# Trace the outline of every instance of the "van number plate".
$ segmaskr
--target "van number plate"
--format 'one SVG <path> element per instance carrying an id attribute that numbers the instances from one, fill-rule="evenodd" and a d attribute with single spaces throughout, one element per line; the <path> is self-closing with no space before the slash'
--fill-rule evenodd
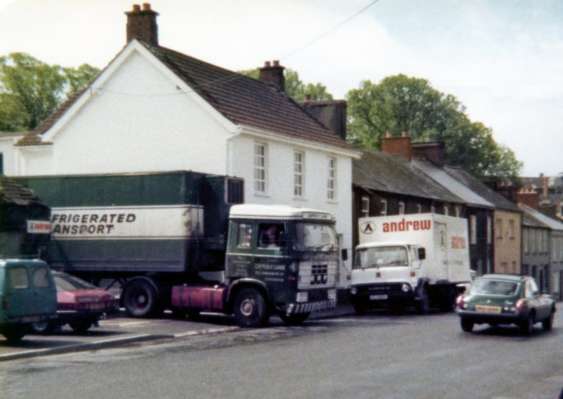
<path id="1" fill-rule="evenodd" d="M 374 295 L 369 295 L 369 299 L 372 300 L 384 300 L 388 299 L 388 295 L 384 294 L 372 294 Z"/>

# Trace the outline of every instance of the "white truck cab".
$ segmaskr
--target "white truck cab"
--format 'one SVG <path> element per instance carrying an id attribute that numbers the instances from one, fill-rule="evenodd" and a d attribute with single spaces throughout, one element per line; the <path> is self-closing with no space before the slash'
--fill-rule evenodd
<path id="1" fill-rule="evenodd" d="M 451 309 L 461 285 L 470 281 L 470 273 L 467 228 L 466 219 L 434 214 L 415 214 L 391 216 L 361 218 L 359 223 L 360 243 L 356 248 L 351 279 L 351 300 L 357 312 L 362 313 L 374 304 L 401 305 L 415 304 L 420 313 L 427 313 L 431 303 L 435 303 L 443 309 Z"/>

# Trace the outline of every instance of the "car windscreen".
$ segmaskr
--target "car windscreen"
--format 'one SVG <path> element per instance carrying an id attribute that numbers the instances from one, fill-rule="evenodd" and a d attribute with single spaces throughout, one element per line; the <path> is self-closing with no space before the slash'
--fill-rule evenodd
<path id="1" fill-rule="evenodd" d="M 517 293 L 519 285 L 517 282 L 503 280 L 487 279 L 477 279 L 473 284 L 471 290 L 471 294 L 482 295 L 514 296 Z"/>
<path id="2" fill-rule="evenodd" d="M 97 287 L 83 280 L 76 277 L 64 274 L 56 274 L 54 277 L 56 286 L 58 290 L 65 291 L 71 291 L 81 289 L 96 289 Z"/>
<path id="3" fill-rule="evenodd" d="M 294 246 L 298 250 L 306 250 L 329 251 L 337 249 L 337 236 L 333 226 L 332 225 L 315 223 L 297 223 L 297 241 Z"/>
<path id="4" fill-rule="evenodd" d="M 356 251 L 355 257 L 354 268 L 357 269 L 364 268 L 408 266 L 408 259 L 407 248 L 402 246 L 385 246 L 381 247 L 361 248 Z"/>

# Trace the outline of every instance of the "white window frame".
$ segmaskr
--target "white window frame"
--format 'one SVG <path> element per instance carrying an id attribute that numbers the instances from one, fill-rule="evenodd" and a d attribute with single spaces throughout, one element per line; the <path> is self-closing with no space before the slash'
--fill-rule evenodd
<path id="1" fill-rule="evenodd" d="M 328 165 L 327 188 L 327 201 L 336 201 L 337 199 L 337 157 L 328 157 Z"/>
<path id="2" fill-rule="evenodd" d="M 471 215 L 469 216 L 470 226 L 470 243 L 473 245 L 477 244 L 477 219 L 476 215 Z"/>
<path id="3" fill-rule="evenodd" d="M 433 203 L 430 208 L 430 212 L 434 214 L 436 213 L 436 207 Z"/>
<path id="4" fill-rule="evenodd" d="M 443 210 L 444 208 L 444 214 L 445 216 L 449 216 L 449 207 L 448 205 L 444 205 Z"/>
<path id="5" fill-rule="evenodd" d="M 422 204 L 418 203 L 417 206 L 417 213 L 422 213 Z"/>
<path id="6" fill-rule="evenodd" d="M 385 199 L 381 199 L 380 204 L 381 202 L 381 210 L 380 215 L 385 216 L 388 214 L 388 201 Z"/>
<path id="7" fill-rule="evenodd" d="M 369 196 L 361 196 L 360 203 L 361 204 L 360 209 L 360 217 L 368 217 L 370 213 L 370 200 Z"/>
<path id="8" fill-rule="evenodd" d="M 254 142 L 254 192 L 257 194 L 266 195 L 268 192 L 268 147 L 267 143 L 261 142 Z M 264 149 L 261 155 L 258 150 L 260 148 Z M 263 178 L 259 178 L 260 172 L 263 172 Z M 262 162 L 258 161 L 262 158 Z"/>
<path id="9" fill-rule="evenodd" d="M 404 201 L 399 201 L 398 204 L 398 214 L 403 215 L 405 214 L 406 210 L 406 205 Z"/>
<path id="10" fill-rule="evenodd" d="M 456 205 L 454 209 L 455 209 L 455 215 L 456 217 L 460 217 L 461 215 L 461 207 L 460 205 Z"/>
<path id="11" fill-rule="evenodd" d="M 487 216 L 487 244 L 492 244 L 493 232 L 492 224 L 492 220 L 491 216 Z"/>
<path id="12" fill-rule="evenodd" d="M 294 179 L 293 191 L 294 197 L 299 198 L 304 198 L 305 196 L 305 152 L 300 150 L 295 150 L 294 153 L 293 163 Z M 300 157 L 300 160 L 297 158 Z"/>

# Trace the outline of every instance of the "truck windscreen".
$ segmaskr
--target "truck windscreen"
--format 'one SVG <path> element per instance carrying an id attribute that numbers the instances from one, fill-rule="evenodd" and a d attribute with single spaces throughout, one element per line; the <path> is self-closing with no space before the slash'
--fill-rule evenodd
<path id="1" fill-rule="evenodd" d="M 314 223 L 297 223 L 297 240 L 295 244 L 295 249 L 303 251 L 332 251 L 337 249 L 337 237 L 333 225 Z"/>
<path id="2" fill-rule="evenodd" d="M 408 266 L 408 261 L 407 248 L 400 246 L 387 246 L 383 247 L 362 248 L 357 250 L 354 265 L 355 269 L 367 268 Z"/>

